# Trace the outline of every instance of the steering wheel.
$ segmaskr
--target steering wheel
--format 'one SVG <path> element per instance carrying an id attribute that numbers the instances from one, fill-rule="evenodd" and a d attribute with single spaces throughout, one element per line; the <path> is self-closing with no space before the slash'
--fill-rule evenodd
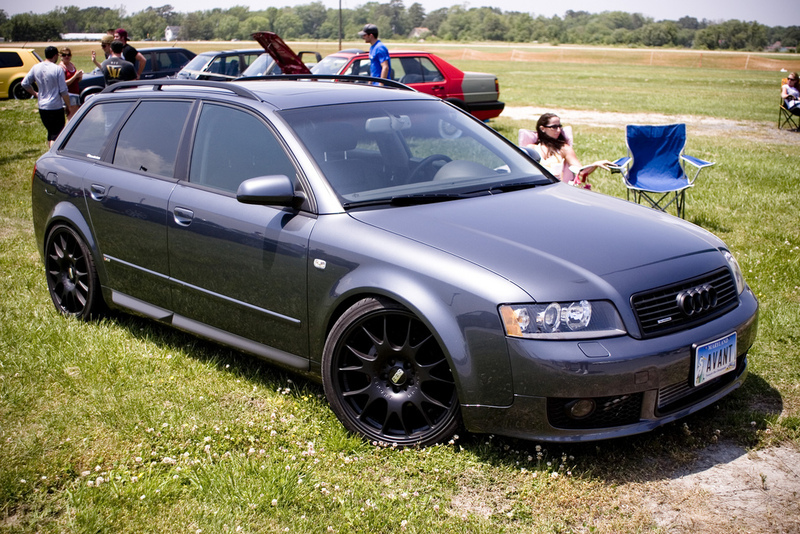
<path id="1" fill-rule="evenodd" d="M 441 154 L 434 154 L 423 159 L 409 176 L 408 183 L 412 183 L 431 180 L 435 174 L 443 165 L 452 161 L 451 157 Z M 437 169 L 436 163 L 438 162 L 442 162 Z"/>

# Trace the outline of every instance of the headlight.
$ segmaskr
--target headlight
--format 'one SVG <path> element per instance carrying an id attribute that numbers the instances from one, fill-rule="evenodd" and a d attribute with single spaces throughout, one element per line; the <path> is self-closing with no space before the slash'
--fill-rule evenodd
<path id="1" fill-rule="evenodd" d="M 735 281 L 738 293 L 741 294 L 744 290 L 745 284 L 742 272 L 740 267 L 737 261 L 731 253 L 725 250 L 724 256 L 730 268 Z"/>
<path id="2" fill-rule="evenodd" d="M 506 335 L 513 337 L 547 339 L 586 339 L 616 336 L 625 334 L 624 326 L 613 304 L 607 301 L 592 301 L 582 300 L 570 302 L 557 302 L 538 304 L 524 304 L 500 305 L 499 310 L 505 327 Z"/>

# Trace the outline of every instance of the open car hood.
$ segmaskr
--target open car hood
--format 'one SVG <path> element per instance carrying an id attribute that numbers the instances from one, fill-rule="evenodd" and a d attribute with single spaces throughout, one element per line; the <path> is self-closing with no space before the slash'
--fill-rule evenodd
<path id="1" fill-rule="evenodd" d="M 311 74 L 310 69 L 302 62 L 300 58 L 276 33 L 266 31 L 252 33 L 252 36 L 278 64 L 284 74 Z"/>

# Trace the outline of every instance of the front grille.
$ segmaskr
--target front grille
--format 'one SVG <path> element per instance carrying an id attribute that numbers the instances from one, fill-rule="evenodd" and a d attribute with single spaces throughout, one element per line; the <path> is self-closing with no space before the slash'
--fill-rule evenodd
<path id="1" fill-rule="evenodd" d="M 584 429 L 607 428 L 636 423 L 640 420 L 643 393 L 634 393 L 634 394 L 595 398 L 596 410 L 587 417 L 580 419 L 575 419 L 569 416 L 567 405 L 578 399 L 570 398 L 547 398 L 547 405 L 548 421 L 552 427 L 564 429 Z"/>
<path id="2" fill-rule="evenodd" d="M 657 402 L 656 415 L 660 416 L 668 414 L 693 404 L 721 389 L 731 383 L 742 374 L 746 365 L 746 354 L 738 356 L 736 369 L 717 378 L 699 387 L 692 387 L 689 377 L 682 381 L 659 389 Z"/>
<path id="3" fill-rule="evenodd" d="M 647 338 L 665 334 L 704 323 L 728 311 L 737 305 L 738 297 L 735 283 L 728 268 L 721 268 L 708 274 L 667 286 L 636 294 L 631 297 L 631 302 L 643 336 Z M 708 309 L 690 316 L 682 311 L 678 303 L 679 293 L 701 286 L 710 286 L 716 294 L 716 304 Z"/>

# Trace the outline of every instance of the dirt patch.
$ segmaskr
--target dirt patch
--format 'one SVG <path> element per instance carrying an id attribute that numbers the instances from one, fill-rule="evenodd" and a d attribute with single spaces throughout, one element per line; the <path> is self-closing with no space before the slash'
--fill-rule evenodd
<path id="1" fill-rule="evenodd" d="M 648 508 L 659 527 L 672 534 L 695 533 L 800 533 L 800 451 L 787 446 L 749 452 L 731 443 L 721 443 L 702 450 L 696 460 L 672 474 L 669 479 L 647 483 L 633 491 L 640 494 L 644 505 Z"/>
<path id="2" fill-rule="evenodd" d="M 658 125 L 663 124 L 686 123 L 688 135 L 719 135 L 724 132 L 728 136 L 762 140 L 782 144 L 800 144 L 800 133 L 784 129 L 779 131 L 776 123 L 767 123 L 752 121 L 739 121 L 692 115 L 668 115 L 656 113 L 629 113 L 540 108 L 528 106 L 506 107 L 501 116 L 513 120 L 528 121 L 530 126 L 534 128 L 536 120 L 544 113 L 549 112 L 557 114 L 565 124 L 622 129 L 629 124 L 649 124 Z"/>

